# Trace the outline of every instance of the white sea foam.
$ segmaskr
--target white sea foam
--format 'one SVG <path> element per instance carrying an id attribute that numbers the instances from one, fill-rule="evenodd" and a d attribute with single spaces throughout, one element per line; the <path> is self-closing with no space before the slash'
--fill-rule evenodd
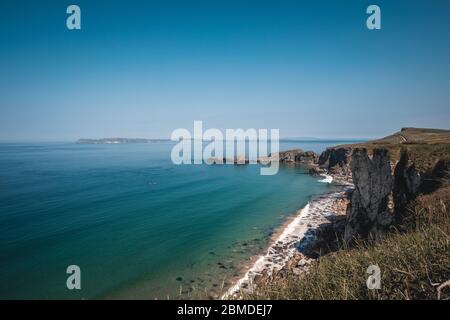
<path id="1" fill-rule="evenodd" d="M 270 275 L 275 271 L 277 271 L 284 267 L 290 258 L 298 251 L 300 251 L 314 239 L 316 230 L 320 224 L 328 222 L 327 218 L 335 214 L 332 207 L 336 200 L 344 196 L 345 191 L 340 191 L 315 197 L 302 209 L 298 211 L 298 215 L 289 223 L 274 243 L 271 244 L 265 255 L 261 255 L 243 277 L 238 280 L 221 298 L 225 299 L 232 297 L 241 292 L 251 293 L 254 288 L 254 280 L 257 275 Z"/>
<path id="2" fill-rule="evenodd" d="M 319 182 L 326 183 L 331 183 L 333 181 L 333 177 L 329 175 L 324 174 L 320 175 L 324 177 L 324 179 L 320 180 L 319 181 Z"/>

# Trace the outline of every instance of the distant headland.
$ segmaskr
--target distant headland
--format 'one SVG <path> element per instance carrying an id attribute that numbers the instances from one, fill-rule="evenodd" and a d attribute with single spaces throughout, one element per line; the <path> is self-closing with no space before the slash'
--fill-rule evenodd
<path id="1" fill-rule="evenodd" d="M 103 138 L 99 139 L 80 139 L 75 143 L 80 144 L 118 144 L 137 143 L 153 143 L 158 142 L 171 141 L 168 139 L 155 139 L 135 138 Z"/>

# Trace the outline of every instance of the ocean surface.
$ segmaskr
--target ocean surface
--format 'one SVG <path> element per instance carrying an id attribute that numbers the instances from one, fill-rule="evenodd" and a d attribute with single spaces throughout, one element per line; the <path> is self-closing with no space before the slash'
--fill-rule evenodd
<path id="1" fill-rule="evenodd" d="M 7 299 L 121 299 L 138 298 L 142 299 L 191 298 L 216 298 L 239 276 L 252 257 L 262 252 L 268 245 L 272 234 L 278 229 L 300 208 L 306 205 L 310 196 L 332 190 L 332 185 L 318 182 L 319 178 L 308 176 L 304 167 L 292 165 L 281 166 L 277 175 L 261 177 L 259 165 L 173 165 L 170 159 L 171 141 L 145 144 L 83 145 L 72 143 L 40 143 L 0 144 L 0 299 Z M 320 152 L 343 141 L 291 141 L 279 143 L 281 151 L 296 148 Z M 66 285 L 68 265 L 78 265 L 81 269 L 81 290 L 68 290 Z"/>

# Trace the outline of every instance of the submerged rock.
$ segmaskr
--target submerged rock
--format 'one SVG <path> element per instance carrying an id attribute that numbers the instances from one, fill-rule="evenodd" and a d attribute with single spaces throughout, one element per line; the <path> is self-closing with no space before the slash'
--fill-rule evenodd
<path id="1" fill-rule="evenodd" d="M 325 170 L 320 168 L 316 166 L 311 167 L 308 171 L 308 174 L 315 176 L 319 176 L 327 172 Z"/>

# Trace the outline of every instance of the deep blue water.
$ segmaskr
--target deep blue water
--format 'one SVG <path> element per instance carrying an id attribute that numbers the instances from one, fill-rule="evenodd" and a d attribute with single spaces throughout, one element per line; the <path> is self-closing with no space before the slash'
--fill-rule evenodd
<path id="1" fill-rule="evenodd" d="M 0 144 L 0 298 L 80 299 L 85 298 L 173 298 L 201 293 L 213 297 L 236 276 L 244 263 L 267 246 L 271 233 L 298 209 L 305 205 L 311 195 L 321 193 L 333 187 L 305 174 L 305 169 L 298 166 L 282 166 L 277 175 L 261 177 L 258 165 L 237 166 L 229 165 L 173 165 L 170 160 L 171 142 L 160 143 L 108 145 L 79 145 L 70 143 Z M 80 266 L 82 290 L 70 290 L 66 289 L 66 267 L 73 264 Z M 301 147 L 308 150 L 321 151 L 327 146 L 339 144 L 335 141 L 321 142 L 297 142 L 281 143 L 281 150 Z"/>

